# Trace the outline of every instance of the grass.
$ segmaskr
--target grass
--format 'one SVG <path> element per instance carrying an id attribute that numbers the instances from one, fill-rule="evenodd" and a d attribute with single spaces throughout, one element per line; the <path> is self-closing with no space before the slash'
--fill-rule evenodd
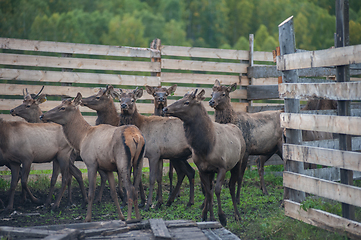
<path id="1" fill-rule="evenodd" d="M 245 175 L 241 191 L 241 201 L 238 206 L 242 219 L 238 222 L 234 220 L 233 207 L 227 184 L 224 184 L 222 190 L 222 206 L 228 220 L 226 228 L 238 236 L 242 239 L 321 239 L 347 239 L 346 236 L 324 230 L 290 218 L 285 216 L 282 204 L 283 194 L 282 177 L 271 174 L 271 172 L 278 171 L 283 171 L 282 166 L 266 166 L 265 182 L 269 195 L 264 196 L 259 187 L 259 180 L 257 170 L 251 170 L 247 169 Z M 201 211 L 200 207 L 204 198 L 200 188 L 200 182 L 198 173 L 196 174 L 195 195 L 195 205 L 189 208 L 186 207 L 189 197 L 189 182 L 186 178 L 181 188 L 181 194 L 170 207 L 162 205 L 161 209 L 152 209 L 146 212 L 141 208 L 141 215 L 143 219 L 156 218 L 163 218 L 164 220 L 185 219 L 196 221 L 200 221 Z M 78 205 L 69 209 L 57 212 L 51 212 L 46 213 L 41 216 L 45 221 L 49 220 L 49 224 L 55 220 L 72 221 L 80 216 L 85 217 L 85 210 Z M 312 207 L 340 215 L 342 204 L 313 196 L 309 196 L 303 204 L 304 209 Z M 102 202 L 102 204 L 93 204 L 93 221 L 105 221 L 118 218 L 112 200 Z M 30 189 L 47 190 L 49 185 L 49 177 L 40 177 L 35 181 L 29 181 Z M 169 193 L 169 181 L 168 176 L 163 176 L 163 199 L 165 203 Z M 146 195 L 148 192 L 148 175 L 149 169 L 144 169 L 143 174 L 143 183 L 146 187 Z M 0 179 L 0 185 L 1 189 L 8 188 L 9 182 Z M 361 222 L 361 212 L 359 208 L 356 209 L 356 219 Z M 218 220 L 217 211 L 216 197 L 214 197 L 214 212 Z M 155 198 L 156 186 L 153 196 L 153 203 L 156 203 Z M 356 181 L 355 185 L 361 186 L 360 181 Z M 124 207 L 123 212 L 125 215 L 128 207 Z M 86 186 L 88 186 L 87 180 L 85 179 Z M 229 180 L 229 172 L 226 179 Z M 73 180 L 75 187 L 77 183 Z M 98 185 L 100 181 L 98 178 Z"/>

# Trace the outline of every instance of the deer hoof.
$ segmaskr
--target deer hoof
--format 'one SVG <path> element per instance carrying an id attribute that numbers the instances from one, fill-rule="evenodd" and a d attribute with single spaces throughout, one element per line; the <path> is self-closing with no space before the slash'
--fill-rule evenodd
<path id="1" fill-rule="evenodd" d="M 227 219 L 225 215 L 226 214 L 222 214 L 218 216 L 220 217 L 219 218 L 220 222 L 222 225 L 223 226 L 225 227 L 227 224 Z"/>

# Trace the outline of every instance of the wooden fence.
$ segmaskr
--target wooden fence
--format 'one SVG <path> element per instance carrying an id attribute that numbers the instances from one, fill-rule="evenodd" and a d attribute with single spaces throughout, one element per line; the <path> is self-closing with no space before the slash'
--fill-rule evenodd
<path id="1" fill-rule="evenodd" d="M 281 51 L 281 56 L 277 56 L 277 70 L 282 71 L 283 83 L 279 85 L 279 96 L 285 99 L 285 113 L 281 113 L 281 126 L 287 129 L 287 141 L 283 148 L 283 158 L 287 161 L 283 177 L 283 181 L 289 198 L 285 200 L 285 215 L 328 230 L 346 232 L 350 237 L 361 238 L 361 223 L 352 220 L 353 206 L 361 207 L 361 189 L 352 185 L 352 171 L 361 171 L 361 153 L 354 150 L 360 150 L 360 139 L 355 135 L 361 135 L 361 116 L 357 110 L 352 108 L 354 117 L 351 114 L 349 105 L 352 100 L 361 101 L 361 82 L 344 82 L 347 77 L 347 66 L 351 63 L 361 63 L 361 45 L 352 46 L 338 45 L 333 49 L 304 52 L 295 52 L 294 39 L 293 19 L 292 17 L 280 24 L 279 28 Z M 299 100 L 303 99 L 324 98 L 338 100 L 338 116 L 311 114 L 313 112 L 301 113 Z M 301 202 L 304 198 L 304 192 L 343 203 L 343 217 L 323 211 L 311 208 L 306 211 L 301 207 Z M 329 166 L 341 169 L 341 183 L 331 181 L 306 175 L 303 171 L 303 162 Z M 298 76 L 307 71 L 311 71 L 318 67 L 335 71 L 337 82 L 315 83 L 302 83 Z M 340 135 L 338 140 L 327 140 L 320 144 L 302 144 L 300 137 L 300 130 L 319 131 L 336 133 Z"/>

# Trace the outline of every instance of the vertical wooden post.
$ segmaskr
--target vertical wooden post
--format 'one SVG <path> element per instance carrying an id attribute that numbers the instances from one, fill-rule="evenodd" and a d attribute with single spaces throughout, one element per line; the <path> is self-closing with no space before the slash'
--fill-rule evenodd
<path id="1" fill-rule="evenodd" d="M 296 49 L 295 40 L 295 36 L 293 22 L 293 16 L 284 21 L 278 26 L 279 30 L 280 55 L 288 54 L 295 53 Z M 293 144 L 302 144 L 302 139 L 301 130 L 287 129 L 286 132 L 286 142 Z M 305 193 L 293 189 L 285 188 L 284 191 L 284 198 L 292 200 L 292 201 L 301 202 L 305 199 Z M 300 113 L 300 101 L 297 99 L 284 99 L 285 111 L 287 113 Z M 303 173 L 303 163 L 299 162 L 292 161 L 288 159 L 284 159 L 285 163 L 285 171 L 289 171 L 299 173 Z M 284 83 L 297 83 L 299 80 L 297 70 L 289 70 L 287 71 L 282 71 L 282 78 Z"/>
<path id="2" fill-rule="evenodd" d="M 160 50 L 161 44 L 161 40 L 157 38 L 155 39 L 151 42 L 150 47 L 151 49 Z M 160 54 L 160 58 L 151 58 L 151 62 L 161 62 L 161 56 Z M 151 76 L 156 76 L 160 77 L 161 76 L 161 72 L 151 72 Z"/>
<path id="3" fill-rule="evenodd" d="M 349 45 L 349 0 L 336 0 L 336 28 L 335 47 L 344 47 Z M 337 82 L 346 82 L 350 81 L 349 65 L 345 66 L 336 66 L 336 78 Z M 351 140 L 351 135 L 339 134 L 339 150 L 352 151 Z M 350 101 L 345 101 L 339 100 L 337 110 L 339 116 L 351 116 L 350 105 Z M 349 219 L 354 220 L 355 218 L 355 211 L 354 206 L 348 204 L 342 203 L 342 216 Z M 344 169 L 340 169 L 341 183 L 351 185 L 353 185 L 353 172 L 349 170 Z"/>
<path id="4" fill-rule="evenodd" d="M 68 68 L 62 68 L 62 72 L 72 72 L 73 70 L 74 69 Z M 62 53 L 61 56 L 64 57 L 72 57 L 72 54 L 66 53 Z M 71 83 L 61 83 L 61 86 L 70 86 L 73 84 Z"/>
<path id="5" fill-rule="evenodd" d="M 254 64 L 254 60 L 253 58 L 254 52 L 254 34 L 249 34 L 249 65 L 251 68 Z M 252 106 L 252 100 L 250 100 L 249 102 L 248 100 L 248 105 L 247 110 L 248 108 L 248 107 Z M 249 80 L 249 85 L 252 85 L 253 83 L 252 78 L 247 79 Z M 240 77 L 242 77 L 241 75 Z"/>

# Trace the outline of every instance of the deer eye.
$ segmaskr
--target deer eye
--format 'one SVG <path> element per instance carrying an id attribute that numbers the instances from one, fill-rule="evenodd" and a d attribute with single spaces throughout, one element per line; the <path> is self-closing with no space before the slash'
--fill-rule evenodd
<path id="1" fill-rule="evenodd" d="M 65 110 L 65 107 L 61 107 L 60 110 Z"/>
<path id="2" fill-rule="evenodd" d="M 99 97 L 98 95 L 96 98 L 97 100 L 101 98 Z"/>
<path id="3" fill-rule="evenodd" d="M 134 102 L 134 99 L 132 99 L 131 102 Z"/>
<path id="4" fill-rule="evenodd" d="M 187 102 L 184 102 L 184 105 L 189 105 L 189 101 L 185 101 Z"/>
<path id="5" fill-rule="evenodd" d="M 153 96 L 157 96 L 157 93 L 153 93 Z"/>
<path id="6" fill-rule="evenodd" d="M 223 93 L 222 96 L 225 96 L 227 94 Z"/>
<path id="7" fill-rule="evenodd" d="M 30 108 L 30 105 L 27 105 L 26 108 Z"/>

